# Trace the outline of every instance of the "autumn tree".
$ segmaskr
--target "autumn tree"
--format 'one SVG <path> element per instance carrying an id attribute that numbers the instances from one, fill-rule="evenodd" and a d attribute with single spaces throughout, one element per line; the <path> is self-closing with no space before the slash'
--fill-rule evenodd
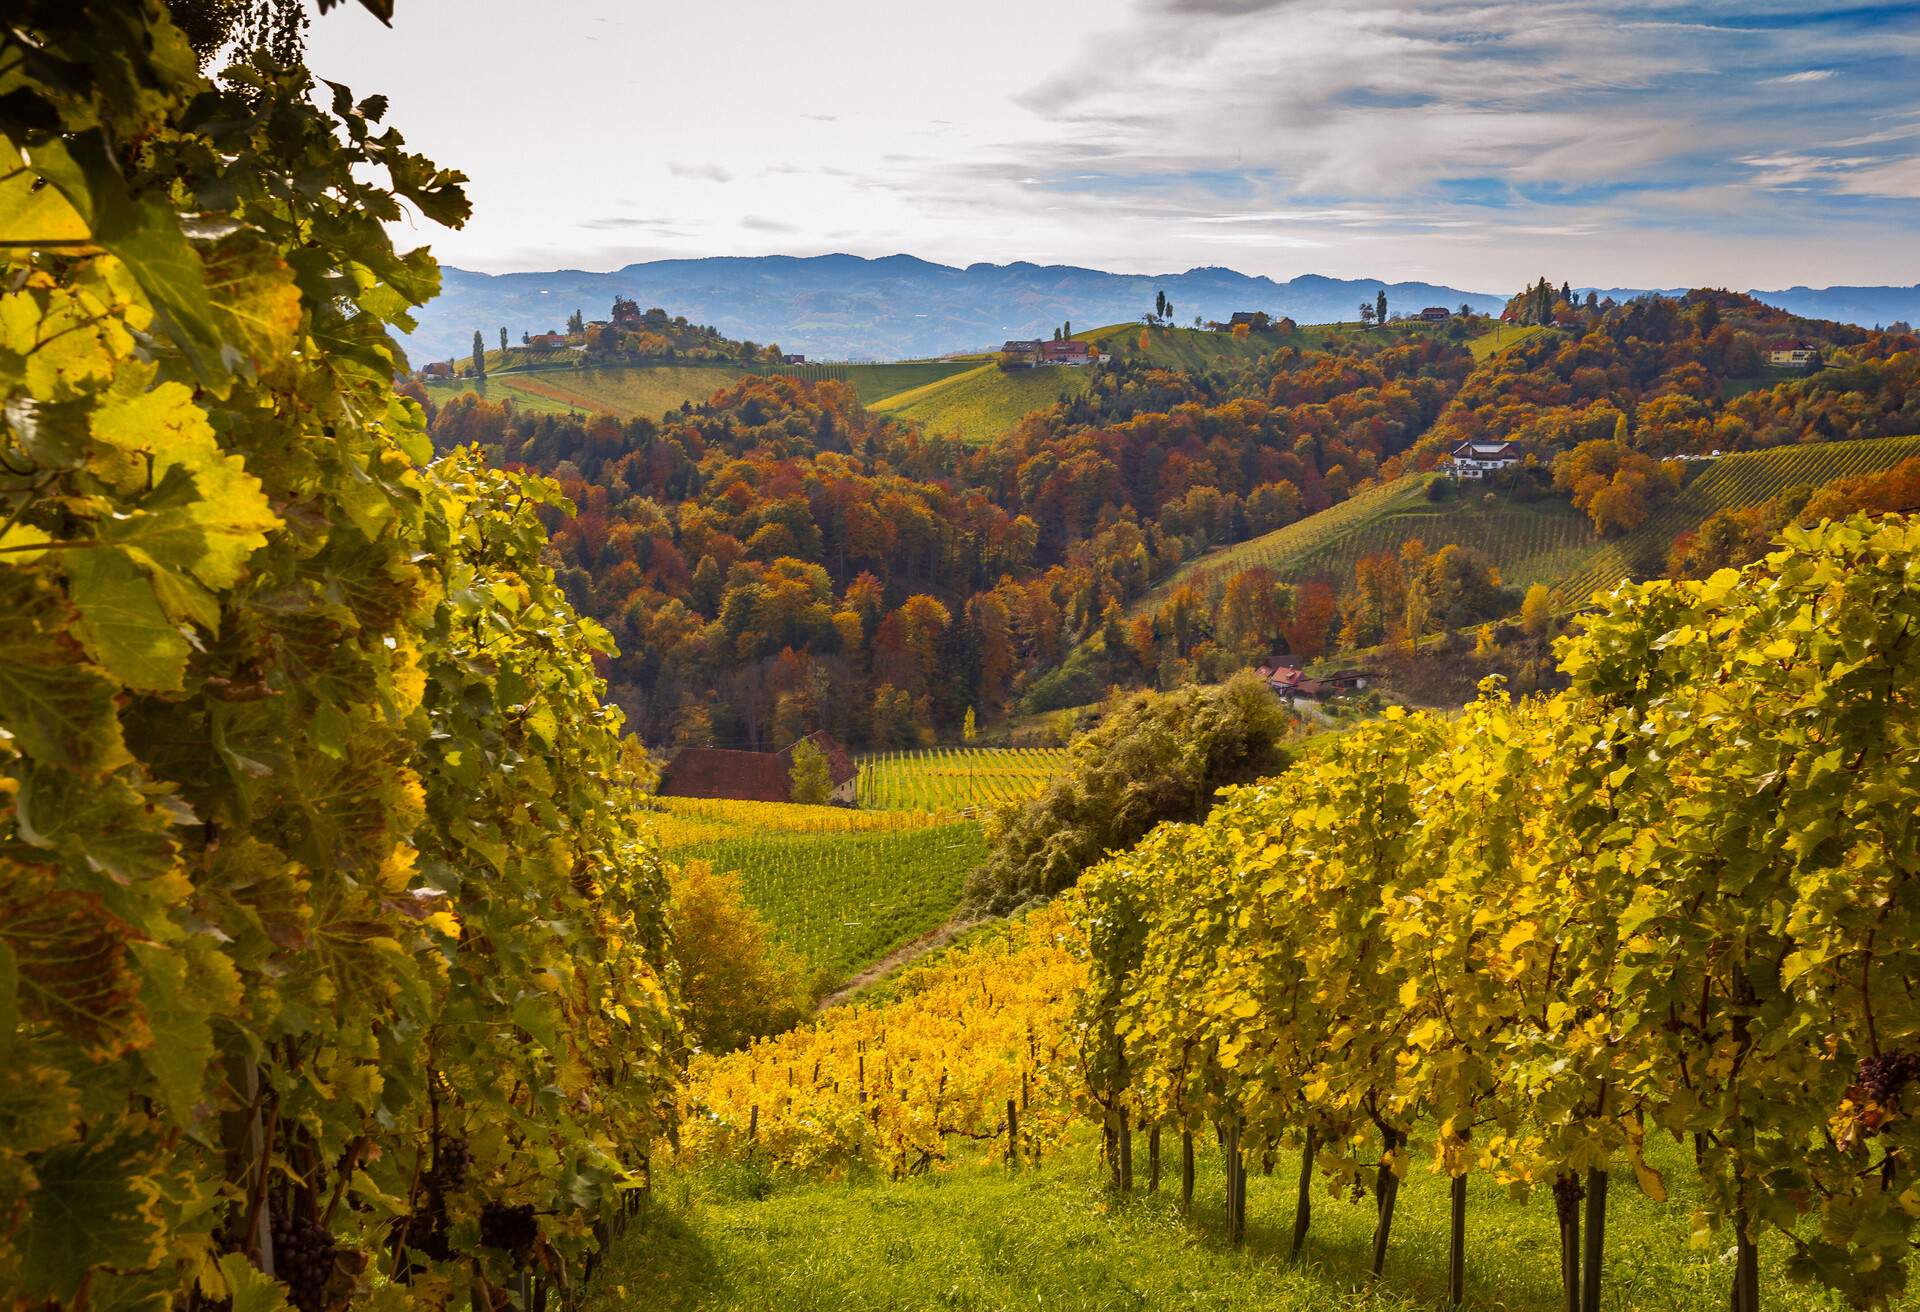
<path id="1" fill-rule="evenodd" d="M 1286 616 L 1280 608 L 1283 595 L 1291 601 L 1291 588 L 1284 593 L 1276 575 L 1265 566 L 1253 566 L 1235 574 L 1226 584 L 1215 626 L 1215 636 L 1220 647 L 1237 662 L 1245 665 L 1270 649 Z"/>
<path id="2" fill-rule="evenodd" d="M 1679 466 L 1665 464 L 1615 438 L 1589 440 L 1560 455 L 1553 463 L 1554 486 L 1568 492 L 1575 508 L 1587 514 L 1602 536 L 1619 536 L 1645 523 L 1654 508 L 1678 490 Z"/>
<path id="3" fill-rule="evenodd" d="M 812 1002 L 802 961 L 772 940 L 765 923 L 745 899 L 737 872 L 715 870 L 707 861 L 692 861 L 669 874 L 671 897 L 667 913 L 680 972 L 680 988 L 691 1038 L 706 1052 L 727 1052 L 743 1047 L 754 1039 L 782 1032 L 802 1018 Z"/>
<path id="4" fill-rule="evenodd" d="M 1522 627 L 1527 636 L 1537 641 L 1545 639 L 1551 631 L 1552 619 L 1551 594 L 1547 584 L 1536 582 L 1529 586 L 1524 595 L 1520 616 Z"/>

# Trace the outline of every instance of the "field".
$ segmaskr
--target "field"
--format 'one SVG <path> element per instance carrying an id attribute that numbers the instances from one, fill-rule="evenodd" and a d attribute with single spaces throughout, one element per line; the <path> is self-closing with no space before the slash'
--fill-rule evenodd
<path id="1" fill-rule="evenodd" d="M 1492 330 L 1470 339 L 1468 346 L 1476 362 L 1480 362 L 1546 330 L 1540 325 L 1504 325 L 1497 322 Z"/>
<path id="2" fill-rule="evenodd" d="M 1840 477 L 1886 468 L 1920 451 L 1920 437 L 1814 444 L 1729 455 L 1707 464 L 1673 501 L 1657 510 L 1644 526 L 1612 542 L 1598 538 L 1586 518 L 1555 497 L 1527 503 L 1462 485 L 1453 499 L 1429 503 L 1425 486 L 1438 475 L 1412 475 L 1362 491 L 1347 501 L 1274 532 L 1200 556 L 1134 603 L 1133 614 L 1155 611 L 1175 588 L 1192 582 L 1211 597 L 1240 569 L 1262 564 L 1288 580 L 1324 578 L 1343 583 L 1361 555 L 1396 549 L 1415 536 L 1431 551 L 1449 543 L 1473 547 L 1492 558 L 1508 587 L 1523 588 L 1536 581 L 1549 583 L 1562 607 L 1583 604 L 1591 592 L 1628 577 L 1644 577 L 1663 569 L 1672 539 L 1718 510 L 1756 504 L 1797 483 L 1820 484 Z"/>
<path id="3" fill-rule="evenodd" d="M 965 875 L 985 857 L 985 838 L 976 822 L 905 811 L 866 812 L 841 808 L 695 799 L 661 799 L 655 830 L 663 849 L 676 860 L 702 859 L 740 874 L 746 898 L 768 922 L 775 937 L 825 976 L 838 980 L 945 921 L 957 905 Z"/>
<path id="4" fill-rule="evenodd" d="M 1372 1216 L 1370 1202 L 1356 1205 L 1318 1195 L 1304 1261 L 1287 1258 L 1296 1164 L 1284 1158 L 1270 1177 L 1254 1163 L 1247 1172 L 1249 1239 L 1237 1250 L 1223 1244 L 1221 1156 L 1208 1135 L 1196 1145 L 1196 1197 L 1191 1217 L 1178 1213 L 1178 1146 L 1168 1146 L 1171 1179 L 1161 1193 L 1116 1200 L 1100 1191 L 1096 1134 L 1089 1128 L 1056 1157 L 1018 1174 L 983 1165 L 897 1182 L 806 1183 L 780 1177 L 752 1163 L 661 1175 L 643 1220 L 623 1237 L 586 1301 L 589 1312 L 645 1307 L 683 1312 L 1043 1308 L 1063 1312 L 1106 1312 L 1110 1309 L 1204 1309 L 1239 1312 L 1303 1312 L 1362 1307 L 1387 1312 L 1445 1308 L 1447 1188 L 1419 1151 L 1401 1193 L 1385 1277 L 1371 1288 L 1366 1275 Z M 1726 1305 L 1731 1242 L 1723 1233 L 1690 1244 L 1691 1185 L 1678 1187 L 1670 1204 L 1654 1205 L 1628 1179 L 1612 1187 L 1603 1306 L 1613 1312 L 1717 1312 Z M 1544 1191 L 1521 1203 L 1475 1174 L 1469 1189 L 1466 1303 L 1474 1312 L 1556 1312 L 1560 1304 L 1552 1201 Z M 1780 1249 L 1763 1244 L 1762 1297 L 1773 1312 L 1838 1309 L 1840 1302 L 1783 1280 Z M 1650 1138 L 1647 1157 L 1685 1182 L 1684 1149 Z M 1145 1136 L 1135 1136 L 1135 1179 L 1145 1187 Z"/>
<path id="5" fill-rule="evenodd" d="M 481 383 L 468 379 L 428 383 L 428 390 L 438 401 L 475 389 L 494 400 L 510 396 L 517 407 L 541 413 L 575 411 L 605 413 L 624 418 L 645 417 L 657 419 L 687 402 L 704 403 L 714 392 L 748 376 L 774 374 L 810 379 L 831 378 L 851 383 L 861 403 L 870 405 L 901 392 L 919 388 L 976 367 L 968 364 L 938 361 L 879 364 L 809 364 L 793 366 L 745 366 L 719 363 L 634 366 L 589 369 L 545 368 L 492 373 Z M 514 360 L 517 365 L 527 353 L 516 350 Z M 547 352 L 572 360 L 566 352 Z"/>
<path id="6" fill-rule="evenodd" d="M 946 378 L 883 399 L 871 407 L 879 412 L 920 423 L 930 433 L 952 436 L 971 444 L 987 444 L 1009 431 L 1027 413 L 1084 390 L 1090 380 L 1085 368 L 1050 366 L 1008 372 L 992 363 L 974 366 Z"/>
<path id="7" fill-rule="evenodd" d="M 890 752 L 867 757 L 860 762 L 858 794 L 861 807 L 911 811 L 972 812 L 1032 796 L 1067 765 L 1066 752 L 1056 748 L 992 748 L 944 747 L 916 751 Z"/>
<path id="8" fill-rule="evenodd" d="M 463 391 L 479 391 L 493 401 L 511 397 L 516 406 L 541 412 L 601 412 L 624 418 L 644 417 L 658 419 L 688 401 L 703 402 L 714 392 L 748 376 L 751 371 L 733 365 L 671 365 L 600 369 L 553 369 L 493 374 L 478 385 L 470 378 L 428 385 L 430 394 L 440 401 Z"/>

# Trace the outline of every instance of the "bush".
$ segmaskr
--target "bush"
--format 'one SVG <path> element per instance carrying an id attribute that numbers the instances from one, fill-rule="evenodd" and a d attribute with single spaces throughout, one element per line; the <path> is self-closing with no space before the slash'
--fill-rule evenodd
<path id="1" fill-rule="evenodd" d="M 724 1052 L 743 1047 L 752 1040 L 788 1029 L 809 1011 L 812 1001 L 801 959 L 770 939 L 766 925 L 743 897 L 737 872 L 715 870 L 705 861 L 691 861 L 672 875 L 668 917 L 681 970 L 681 993 L 685 1006 L 685 1020 L 692 1039 L 708 1052 Z"/>
<path id="2" fill-rule="evenodd" d="M 990 856 L 969 878 L 965 901 L 980 910 L 1000 912 L 1069 886 L 1108 851 L 1128 847 L 1161 821 L 1193 821 L 1207 814 L 1217 789 L 1279 771 L 1289 759 L 1281 744 L 1290 722 L 1287 711 L 1255 675 L 1243 674 L 1224 684 L 1136 694 L 1113 706 L 1097 726 L 1072 744 L 1072 768 L 1033 800 L 1005 808 L 996 819 Z"/>

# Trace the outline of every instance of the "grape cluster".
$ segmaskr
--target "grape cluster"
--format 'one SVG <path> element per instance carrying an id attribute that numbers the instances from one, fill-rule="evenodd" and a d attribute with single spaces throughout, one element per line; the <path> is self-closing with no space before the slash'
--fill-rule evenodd
<path id="1" fill-rule="evenodd" d="M 458 1190 L 466 1180 L 472 1160 L 468 1144 L 464 1138 L 443 1136 L 436 1139 L 432 1166 L 425 1182 L 429 1191 L 438 1194 Z"/>
<path id="2" fill-rule="evenodd" d="M 276 1213 L 273 1219 L 273 1252 L 275 1275 L 288 1286 L 290 1303 L 301 1312 L 320 1312 L 326 1303 L 326 1291 L 334 1270 L 336 1251 L 334 1237 L 329 1229 L 313 1220 L 299 1219 Z"/>
<path id="3" fill-rule="evenodd" d="M 482 1209 L 479 1222 L 480 1241 L 482 1245 L 501 1249 L 523 1257 L 530 1251 L 537 1236 L 537 1225 L 532 1205 L 513 1206 L 489 1201 Z"/>
<path id="4" fill-rule="evenodd" d="M 1920 1050 L 1909 1049 L 1891 1052 L 1863 1059 L 1859 1064 L 1855 1081 L 1874 1104 L 1887 1108 L 1897 1107 L 1900 1103 L 1900 1095 L 1907 1084 L 1920 1078 Z"/>

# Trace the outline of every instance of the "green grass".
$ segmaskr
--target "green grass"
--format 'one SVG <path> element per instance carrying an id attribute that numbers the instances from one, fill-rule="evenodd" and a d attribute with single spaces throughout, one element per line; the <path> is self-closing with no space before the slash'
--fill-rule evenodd
<path id="1" fill-rule="evenodd" d="M 1540 325 L 1509 325 L 1496 323 L 1493 329 L 1470 339 L 1467 344 L 1475 362 L 1480 362 L 1546 330 Z"/>
<path id="2" fill-rule="evenodd" d="M 650 1206 L 620 1240 L 586 1300 L 590 1312 L 645 1308 L 678 1312 L 1047 1308 L 1051 1312 L 1106 1312 L 1117 1309 L 1220 1309 L 1304 1312 L 1365 1307 L 1390 1311 L 1446 1308 L 1447 1186 L 1420 1155 L 1402 1188 L 1384 1278 L 1371 1288 L 1366 1273 L 1373 1209 L 1317 1194 L 1304 1261 L 1287 1258 L 1297 1161 L 1284 1158 L 1270 1178 L 1250 1161 L 1247 1184 L 1248 1240 L 1238 1250 L 1222 1243 L 1222 1158 L 1209 1137 L 1196 1143 L 1196 1197 L 1191 1218 L 1178 1214 L 1178 1140 L 1165 1144 L 1170 1176 L 1162 1193 L 1115 1201 L 1101 1192 L 1092 1133 L 1087 1132 L 1042 1166 L 1015 1175 L 995 1167 L 968 1167 L 903 1182 L 806 1183 L 773 1178 L 751 1164 L 661 1174 Z M 1697 1201 L 1684 1151 L 1663 1140 L 1649 1145 L 1649 1156 L 1674 1185 L 1674 1200 L 1656 1205 L 1619 1177 L 1611 1189 L 1603 1303 L 1608 1312 L 1715 1312 L 1726 1305 L 1732 1242 L 1724 1232 L 1691 1246 L 1689 1214 Z M 1466 1308 L 1479 1312 L 1557 1312 L 1557 1231 L 1545 1189 L 1523 1204 L 1478 1176 L 1468 1188 Z M 1839 1308 L 1839 1301 L 1783 1281 L 1779 1247 L 1762 1242 L 1762 1302 L 1773 1312 Z M 1135 1136 L 1135 1179 L 1145 1189 L 1146 1144 Z"/>
<path id="3" fill-rule="evenodd" d="M 931 433 L 952 436 L 971 444 L 988 444 L 1010 431 L 1025 414 L 1085 390 L 1090 378 L 1086 367 L 1053 366 L 1007 371 L 994 363 L 974 366 L 940 380 L 885 398 L 871 407 L 878 412 L 918 422 Z"/>
<path id="4" fill-rule="evenodd" d="M 969 371 L 977 366 L 966 362 L 946 361 L 922 361 L 876 364 L 837 364 L 784 366 L 772 372 L 809 379 L 831 378 L 850 383 L 862 405 L 871 407 L 887 399 Z"/>
<path id="5" fill-rule="evenodd" d="M 1056 748 L 941 747 L 915 751 L 884 752 L 861 760 L 857 792 L 861 807 L 918 811 L 969 812 L 1032 796 L 1067 765 L 1066 752 Z"/>
<path id="6" fill-rule="evenodd" d="M 776 939 L 796 952 L 815 970 L 837 981 L 946 921 L 957 907 L 966 874 L 987 855 L 981 826 L 969 819 L 950 823 L 855 832 L 749 831 L 674 848 L 674 859 L 707 859 L 717 868 L 738 871 L 746 899 L 767 920 Z"/>
<path id="7" fill-rule="evenodd" d="M 780 374 L 812 380 L 830 378 L 851 383 L 861 404 L 870 405 L 901 392 L 925 386 L 977 367 L 963 363 L 937 361 L 878 364 L 810 364 L 794 366 L 745 366 L 721 363 L 621 366 L 589 369 L 539 368 L 490 373 L 485 380 L 462 379 L 428 383 L 428 392 L 441 402 L 460 392 L 477 391 L 495 401 L 511 396 L 517 408 L 538 413 L 585 412 L 658 419 L 687 402 L 703 403 L 716 391 L 752 375 Z M 568 359 L 575 358 L 564 352 L 547 352 Z M 528 353 L 516 351 L 515 362 Z"/>

